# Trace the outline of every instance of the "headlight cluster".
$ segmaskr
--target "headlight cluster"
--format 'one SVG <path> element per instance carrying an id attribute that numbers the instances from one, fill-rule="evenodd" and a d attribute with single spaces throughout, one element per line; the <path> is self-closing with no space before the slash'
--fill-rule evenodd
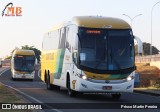
<path id="1" fill-rule="evenodd" d="M 130 81 L 134 79 L 134 76 L 130 75 L 125 79 L 128 81 Z"/>
<path id="2" fill-rule="evenodd" d="M 32 71 L 34 72 L 30 73 L 34 75 L 35 73 L 35 71 Z"/>
<path id="3" fill-rule="evenodd" d="M 21 74 L 17 71 L 12 72 L 17 75 Z"/>
<path id="4" fill-rule="evenodd" d="M 78 74 L 77 72 L 77 76 L 85 80 L 89 80 L 88 79 L 86 75 Z"/>

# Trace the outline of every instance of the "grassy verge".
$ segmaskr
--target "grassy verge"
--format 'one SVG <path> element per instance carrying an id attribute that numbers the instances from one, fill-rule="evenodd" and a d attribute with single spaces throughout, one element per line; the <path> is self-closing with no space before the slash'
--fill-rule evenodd
<path id="1" fill-rule="evenodd" d="M 7 88 L 0 83 L 0 103 L 26 103 L 26 101 L 22 99 L 16 95 L 15 95 L 13 91 Z M 0 112 L 33 112 L 35 111 L 29 110 L 0 110 Z"/>
<path id="2" fill-rule="evenodd" d="M 5 87 L 1 84 L 0 85 L 0 102 L 7 103 L 25 103 L 25 102 L 13 94 L 12 91 Z"/>

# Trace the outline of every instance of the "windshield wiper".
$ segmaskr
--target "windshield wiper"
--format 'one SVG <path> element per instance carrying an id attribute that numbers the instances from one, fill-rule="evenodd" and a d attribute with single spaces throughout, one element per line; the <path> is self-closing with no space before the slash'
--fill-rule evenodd
<path id="1" fill-rule="evenodd" d="M 112 47 L 111 45 L 110 57 L 111 60 L 111 64 L 113 64 L 113 57 L 112 54 L 113 56 L 112 51 Z"/>
<path id="2" fill-rule="evenodd" d="M 112 66 L 114 61 L 115 64 L 116 66 L 120 71 L 121 69 L 121 68 L 119 64 L 116 60 L 114 56 L 113 55 L 112 51 L 112 47 L 111 45 L 111 49 L 110 56 Z"/>
<path id="3" fill-rule="evenodd" d="M 32 70 L 28 67 L 27 62 L 26 64 L 24 59 L 23 58 L 22 67 L 22 68 L 25 67 L 28 69 L 26 71 L 30 73 L 34 70 L 32 68 Z"/>
<path id="4" fill-rule="evenodd" d="M 96 64 L 95 68 L 97 69 L 99 66 L 103 61 L 101 60 L 102 61 L 98 61 L 100 62 Z"/>

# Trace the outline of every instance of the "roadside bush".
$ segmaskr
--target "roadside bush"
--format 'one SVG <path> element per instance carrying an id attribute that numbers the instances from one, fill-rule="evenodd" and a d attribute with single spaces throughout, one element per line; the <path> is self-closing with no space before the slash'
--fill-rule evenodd
<path id="1" fill-rule="evenodd" d="M 160 69 L 154 66 L 149 66 L 149 64 L 145 64 L 143 65 L 137 66 L 137 70 L 136 73 L 137 71 L 140 75 L 140 87 L 144 87 L 155 86 L 155 83 L 156 85 L 158 82 L 158 86 L 157 84 L 156 86 L 157 87 L 159 87 L 160 83 L 159 85 L 160 73 Z"/>

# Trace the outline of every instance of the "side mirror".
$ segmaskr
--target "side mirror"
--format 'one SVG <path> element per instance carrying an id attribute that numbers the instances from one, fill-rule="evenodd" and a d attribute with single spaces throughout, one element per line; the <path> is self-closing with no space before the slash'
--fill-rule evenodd
<path id="1" fill-rule="evenodd" d="M 137 66 L 136 65 L 134 69 L 137 70 Z"/>
<path id="2" fill-rule="evenodd" d="M 76 59 L 77 59 L 77 52 L 73 52 L 73 58 Z"/>
<path id="3" fill-rule="evenodd" d="M 73 61 L 76 65 L 78 62 L 78 58 L 77 60 L 78 56 L 78 53 L 77 52 L 73 52 L 72 57 L 73 55 Z"/>
<path id="4" fill-rule="evenodd" d="M 76 33 L 74 36 L 74 38 L 73 49 L 76 50 L 78 50 L 78 37 Z"/>
<path id="5" fill-rule="evenodd" d="M 142 55 L 143 53 L 143 43 L 139 37 L 135 36 L 134 35 L 134 39 L 137 41 L 138 47 L 138 54 Z"/>

